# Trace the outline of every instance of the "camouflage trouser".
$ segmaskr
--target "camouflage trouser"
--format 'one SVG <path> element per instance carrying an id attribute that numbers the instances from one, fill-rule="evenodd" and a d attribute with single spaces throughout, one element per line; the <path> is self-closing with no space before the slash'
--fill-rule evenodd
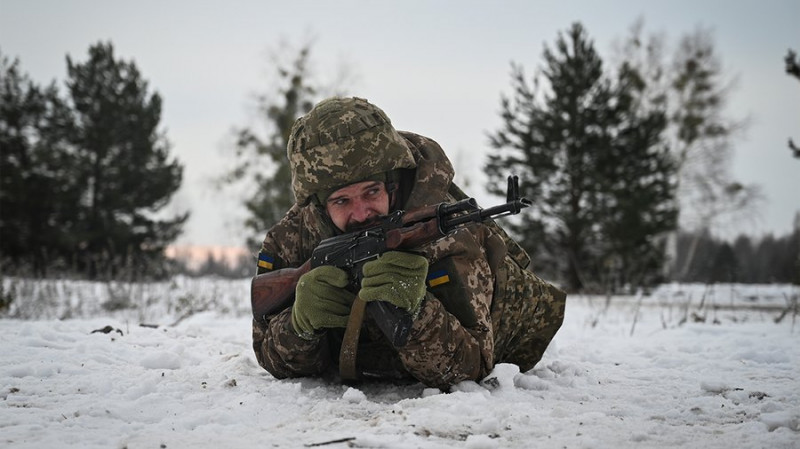
<path id="1" fill-rule="evenodd" d="M 522 372 L 530 370 L 541 358 L 545 350 L 563 322 L 565 308 L 566 296 L 564 292 L 538 277 L 530 271 L 522 268 L 507 257 L 497 273 L 497 285 L 498 291 L 493 302 L 491 314 L 494 332 L 495 346 L 495 363 L 513 363 L 519 366 Z"/>

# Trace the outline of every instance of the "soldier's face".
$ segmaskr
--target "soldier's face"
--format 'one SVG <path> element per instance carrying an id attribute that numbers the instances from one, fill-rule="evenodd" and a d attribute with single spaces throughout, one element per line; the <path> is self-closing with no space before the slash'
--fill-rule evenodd
<path id="1" fill-rule="evenodd" d="M 389 196 L 386 190 L 384 183 L 375 181 L 365 181 L 341 188 L 329 196 L 325 204 L 327 212 L 333 222 L 339 230 L 348 231 L 360 228 L 369 223 L 377 217 L 388 214 L 389 210 Z"/>

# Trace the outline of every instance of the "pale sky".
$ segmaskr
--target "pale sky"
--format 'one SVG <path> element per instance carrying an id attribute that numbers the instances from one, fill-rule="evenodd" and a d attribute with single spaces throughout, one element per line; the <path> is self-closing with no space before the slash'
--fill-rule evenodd
<path id="1" fill-rule="evenodd" d="M 800 206 L 800 160 L 792 158 L 786 144 L 789 137 L 800 143 L 800 82 L 785 75 L 783 58 L 790 47 L 800 52 L 800 0 L 643 1 L 419 1 L 220 1 L 0 0 L 0 51 L 9 58 L 19 57 L 22 70 L 41 85 L 56 79 L 62 87 L 66 72 L 65 55 L 80 63 L 86 61 L 89 47 L 99 41 L 112 41 L 117 58 L 135 62 L 149 86 L 164 99 L 162 124 L 175 156 L 185 165 L 184 184 L 169 207 L 176 212 L 190 210 L 192 215 L 179 244 L 239 246 L 243 243 L 241 196 L 232 191 L 217 191 L 211 181 L 229 161 L 231 128 L 254 124 L 252 94 L 266 91 L 266 79 L 274 79 L 267 54 L 285 42 L 296 48 L 313 38 L 312 59 L 320 82 L 331 82 L 334 71 L 346 66 L 351 75 L 349 94 L 366 98 L 386 111 L 397 128 L 421 133 L 438 141 L 455 163 L 458 181 L 473 180 L 465 189 L 484 205 L 490 201 L 484 192 L 482 168 L 488 146 L 486 134 L 499 128 L 499 96 L 510 91 L 510 62 L 522 64 L 530 76 L 541 66 L 543 45 L 553 45 L 558 34 L 576 21 L 583 23 L 601 56 L 609 63 L 613 42 L 625 37 L 636 18 L 644 19 L 646 32 L 664 32 L 671 44 L 700 25 L 711 29 L 726 72 L 738 82 L 730 97 L 729 117 L 751 119 L 745 139 L 737 141 L 732 173 L 740 182 L 760 185 L 767 201 L 753 219 L 731 224 L 735 232 L 782 235 L 790 231 Z"/>

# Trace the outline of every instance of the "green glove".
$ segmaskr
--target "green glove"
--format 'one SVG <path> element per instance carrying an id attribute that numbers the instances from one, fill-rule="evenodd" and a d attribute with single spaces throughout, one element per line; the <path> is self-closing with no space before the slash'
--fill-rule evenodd
<path id="1" fill-rule="evenodd" d="M 359 297 L 365 301 L 387 301 L 398 307 L 406 310 L 412 313 L 416 312 L 426 291 L 425 280 L 428 268 L 428 262 L 425 257 L 405 252 L 390 251 L 383 254 L 378 258 L 363 265 L 363 277 Z"/>
<path id="2" fill-rule="evenodd" d="M 304 339 L 313 339 L 316 331 L 326 328 L 346 327 L 350 311 L 355 295 L 345 289 L 349 282 L 347 272 L 332 266 L 320 266 L 301 276 L 296 287 L 295 302 L 292 309 L 292 325 L 296 333 Z"/>

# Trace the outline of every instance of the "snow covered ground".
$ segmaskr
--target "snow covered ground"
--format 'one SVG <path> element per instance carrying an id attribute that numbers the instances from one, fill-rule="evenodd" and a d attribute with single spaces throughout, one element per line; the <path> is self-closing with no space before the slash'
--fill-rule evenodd
<path id="1" fill-rule="evenodd" d="M 4 278 L 2 296 L 14 299 L 0 321 L 0 447 L 163 448 L 203 447 L 446 448 L 608 448 L 631 447 L 771 448 L 800 447 L 800 328 L 797 313 L 798 286 L 663 286 L 647 296 L 569 297 L 564 325 L 542 361 L 532 371 L 520 374 L 514 365 L 500 365 L 484 383 L 464 382 L 448 394 L 419 385 L 364 384 L 352 387 L 312 379 L 277 381 L 258 366 L 250 347 L 249 282 L 179 278 L 167 283 L 131 285 L 57 281 L 41 283 Z"/>

